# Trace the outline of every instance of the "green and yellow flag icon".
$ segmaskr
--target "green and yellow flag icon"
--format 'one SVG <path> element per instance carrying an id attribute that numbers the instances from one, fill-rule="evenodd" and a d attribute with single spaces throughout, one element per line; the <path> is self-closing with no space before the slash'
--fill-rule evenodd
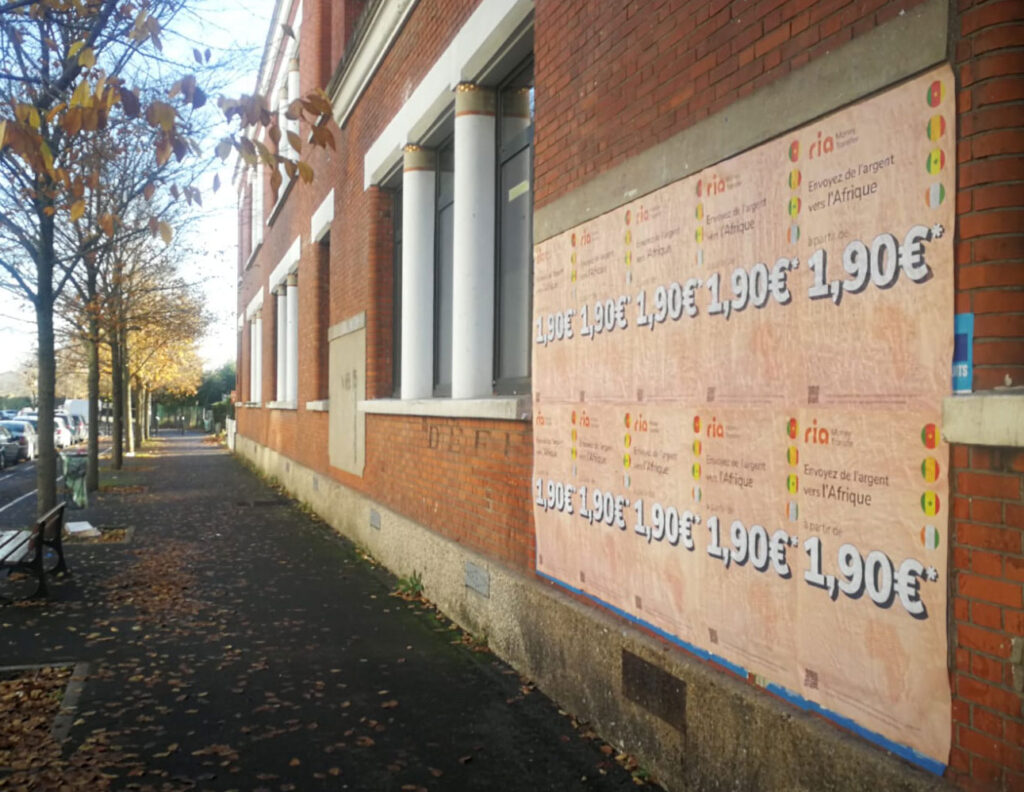
<path id="1" fill-rule="evenodd" d="M 790 466 L 794 466 L 798 464 L 799 456 L 798 450 L 796 446 L 789 446 L 787 450 L 787 461 Z"/>
<path id="2" fill-rule="evenodd" d="M 926 170 L 931 175 L 936 175 L 942 170 L 945 164 L 945 155 L 943 150 L 939 148 L 935 148 L 929 152 L 926 164 Z"/>
<path id="3" fill-rule="evenodd" d="M 936 492 L 927 491 L 921 495 L 921 506 L 925 515 L 932 516 L 938 514 L 940 507 L 939 497 Z"/>
<path id="4" fill-rule="evenodd" d="M 926 482 L 932 483 L 938 479 L 940 472 L 940 466 L 937 460 L 931 457 L 927 457 L 922 463 L 921 467 L 922 475 Z"/>
<path id="5" fill-rule="evenodd" d="M 801 180 L 801 172 L 797 169 L 793 169 L 790 173 L 788 179 L 788 184 L 791 189 L 795 189 L 800 186 Z"/>
<path id="6" fill-rule="evenodd" d="M 789 474 L 787 477 L 787 491 L 791 494 L 797 494 L 799 486 L 798 483 L 798 476 L 795 474 Z"/>
<path id="7" fill-rule="evenodd" d="M 927 133 L 929 140 L 936 141 L 944 135 L 945 131 L 945 121 L 943 116 L 939 115 L 934 115 L 929 120 L 927 124 Z"/>

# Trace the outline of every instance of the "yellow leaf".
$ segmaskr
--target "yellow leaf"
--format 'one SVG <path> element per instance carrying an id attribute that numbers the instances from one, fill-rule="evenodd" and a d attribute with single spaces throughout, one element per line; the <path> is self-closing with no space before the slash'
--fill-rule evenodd
<path id="1" fill-rule="evenodd" d="M 156 163 L 161 167 L 167 163 L 172 153 L 172 147 L 170 142 L 165 139 L 160 139 L 156 145 Z"/>
<path id="2" fill-rule="evenodd" d="M 297 166 L 299 175 L 303 182 L 308 184 L 312 182 L 314 175 L 313 168 L 306 162 L 298 161 Z"/>
<path id="3" fill-rule="evenodd" d="M 302 141 L 299 135 L 292 131 L 287 131 L 287 138 L 292 148 L 295 152 L 301 152 Z"/>
<path id="4" fill-rule="evenodd" d="M 89 84 L 86 80 L 82 80 L 76 87 L 72 95 L 70 102 L 72 107 L 79 106 L 85 106 L 89 100 L 90 94 L 90 88 Z"/>
<path id="5" fill-rule="evenodd" d="M 2 149 L 5 143 L 6 131 L 7 123 L 5 119 L 4 121 L 0 121 L 0 149 Z"/>
<path id="6" fill-rule="evenodd" d="M 70 108 L 61 121 L 61 125 L 70 136 L 74 136 L 81 130 L 83 121 L 83 109 L 79 106 Z"/>
<path id="7" fill-rule="evenodd" d="M 173 231 L 170 225 L 166 222 L 160 220 L 158 227 L 160 235 L 166 245 L 170 243 L 173 235 Z"/>
<path id="8" fill-rule="evenodd" d="M 83 49 L 84 45 L 84 41 L 77 41 L 72 43 L 69 49 L 69 57 L 74 57 Z"/>
<path id="9" fill-rule="evenodd" d="M 55 117 L 61 112 L 66 109 L 67 105 L 62 102 L 50 109 L 46 115 L 46 120 L 48 124 L 52 122 Z"/>
<path id="10" fill-rule="evenodd" d="M 48 144 L 44 141 L 40 141 L 40 152 L 42 156 L 46 170 L 52 174 L 53 172 L 53 156 Z"/>
<path id="11" fill-rule="evenodd" d="M 86 203 L 84 199 L 75 202 L 70 209 L 70 218 L 72 222 L 77 222 L 84 214 L 86 207 Z"/>
<path id="12" fill-rule="evenodd" d="M 95 52 L 90 48 L 83 48 L 78 56 L 78 61 L 79 65 L 89 69 L 96 65 Z"/>

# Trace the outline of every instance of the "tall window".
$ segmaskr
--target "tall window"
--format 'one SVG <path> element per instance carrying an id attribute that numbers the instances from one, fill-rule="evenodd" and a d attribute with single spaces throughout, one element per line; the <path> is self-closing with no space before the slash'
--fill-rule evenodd
<path id="1" fill-rule="evenodd" d="M 438 150 L 435 235 L 435 286 L 434 337 L 435 341 L 434 360 L 434 392 L 437 397 L 451 395 L 452 367 L 452 337 L 454 230 L 453 217 L 454 195 L 454 142 L 450 139 Z"/>
<path id="2" fill-rule="evenodd" d="M 496 233 L 495 390 L 499 393 L 524 393 L 530 390 L 530 320 L 532 293 L 532 234 L 534 74 L 532 59 L 523 65 L 499 88 L 497 106 L 497 212 Z"/>
<path id="3" fill-rule="evenodd" d="M 401 353 L 402 283 L 402 192 L 400 186 L 391 192 L 392 204 L 393 277 L 393 321 L 392 325 L 393 349 L 392 361 L 393 365 L 393 396 L 399 396 L 401 387 Z"/>
<path id="4" fill-rule="evenodd" d="M 330 235 L 328 232 L 315 247 L 318 282 L 317 287 L 317 313 L 318 319 L 316 336 L 317 340 L 317 374 L 315 398 L 320 400 L 328 398 L 329 350 L 327 339 L 330 321 Z"/>

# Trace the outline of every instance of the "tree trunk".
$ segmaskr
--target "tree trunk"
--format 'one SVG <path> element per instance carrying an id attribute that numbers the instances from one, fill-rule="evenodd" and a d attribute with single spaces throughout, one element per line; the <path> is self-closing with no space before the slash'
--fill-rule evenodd
<path id="1" fill-rule="evenodd" d="M 144 412 L 143 429 L 144 434 L 147 440 L 152 439 L 151 425 L 152 427 L 152 395 L 151 390 L 147 387 L 144 392 L 144 402 L 145 408 Z"/>
<path id="2" fill-rule="evenodd" d="M 133 419 L 131 378 L 127 371 L 127 361 L 124 360 L 125 366 L 124 379 L 126 415 L 127 441 L 127 455 L 132 458 L 135 453 L 135 436 Z M 123 359 L 127 357 L 127 351 L 124 351 Z"/>
<path id="3" fill-rule="evenodd" d="M 123 376 L 119 333 L 114 332 L 110 339 L 111 355 L 112 427 L 112 465 L 114 469 L 120 470 L 123 466 L 123 421 L 124 405 Z"/>
<path id="4" fill-rule="evenodd" d="M 37 274 L 37 293 L 35 303 L 37 326 L 38 358 L 38 430 L 39 452 L 36 473 L 38 495 L 37 500 L 37 514 L 41 516 L 57 504 L 57 457 L 54 440 L 55 369 L 53 315 L 54 219 L 44 211 L 40 211 L 39 242 L 38 258 L 36 262 Z"/>
<path id="5" fill-rule="evenodd" d="M 87 491 L 92 492 L 98 490 L 99 482 L 98 445 L 99 429 L 99 409 L 98 411 L 100 373 L 99 368 L 99 324 L 96 318 L 90 314 L 88 322 L 88 386 L 87 390 L 88 400 L 88 436 L 86 485 Z"/>

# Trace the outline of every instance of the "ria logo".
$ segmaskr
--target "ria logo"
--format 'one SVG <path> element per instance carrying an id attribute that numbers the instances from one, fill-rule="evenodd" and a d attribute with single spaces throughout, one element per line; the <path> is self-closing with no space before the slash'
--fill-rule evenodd
<path id="1" fill-rule="evenodd" d="M 707 177 L 699 179 L 696 186 L 696 192 L 698 197 L 712 196 L 724 193 L 726 189 L 726 184 L 725 179 L 713 174 Z"/>

